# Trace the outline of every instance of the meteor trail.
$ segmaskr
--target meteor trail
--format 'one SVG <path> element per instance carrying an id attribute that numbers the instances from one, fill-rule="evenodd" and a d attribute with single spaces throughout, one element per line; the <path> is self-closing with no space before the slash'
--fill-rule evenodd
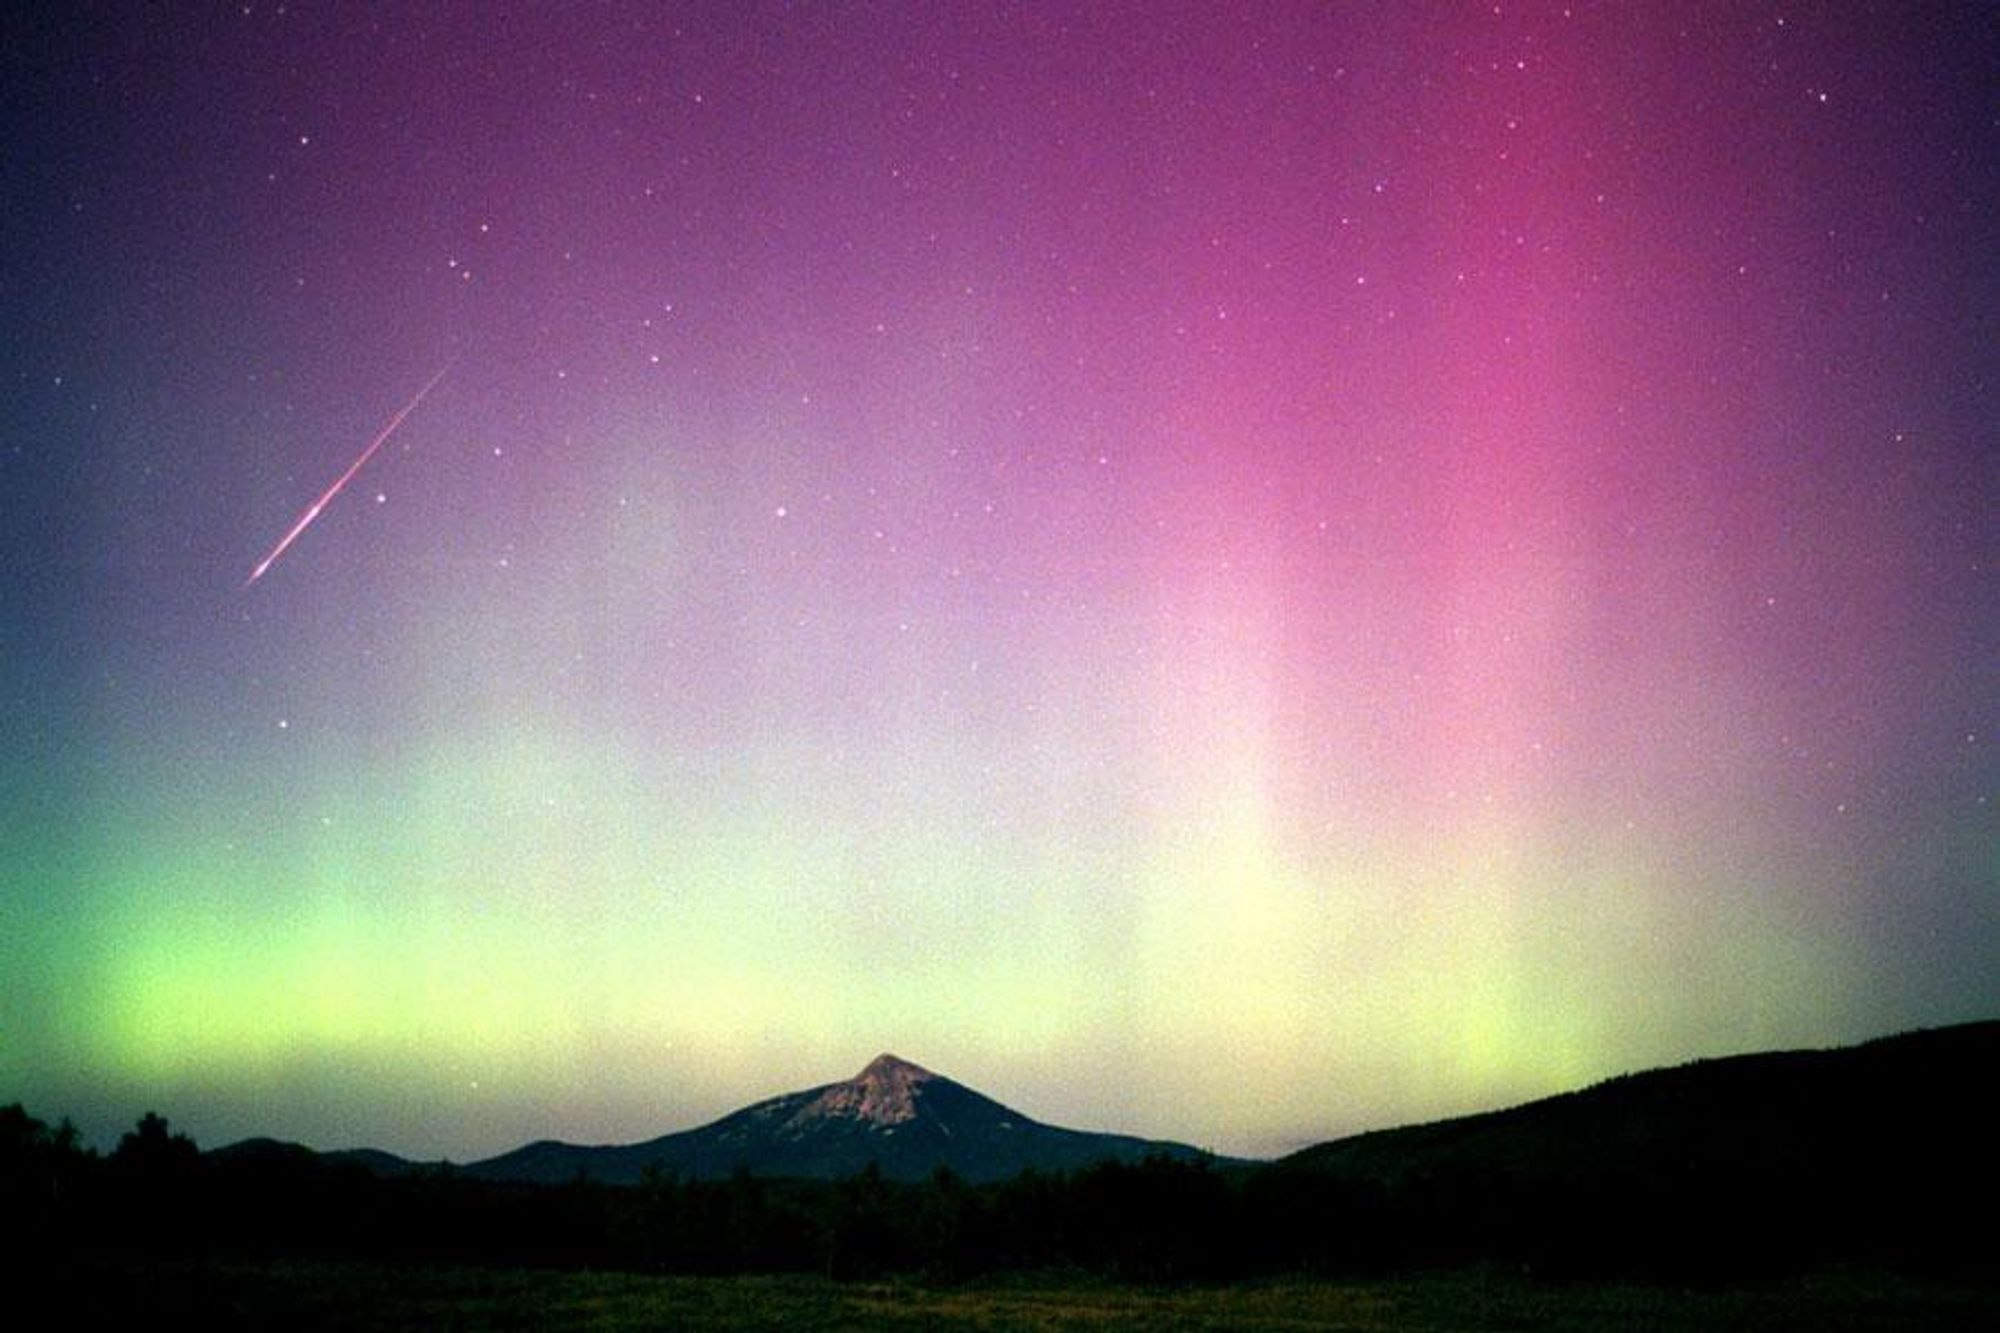
<path id="1" fill-rule="evenodd" d="M 392 417 L 355 460 L 297 520 L 270 552 L 253 570 L 242 585 L 246 588 L 255 583 L 366 463 L 439 381 L 450 367 L 448 362 Z"/>

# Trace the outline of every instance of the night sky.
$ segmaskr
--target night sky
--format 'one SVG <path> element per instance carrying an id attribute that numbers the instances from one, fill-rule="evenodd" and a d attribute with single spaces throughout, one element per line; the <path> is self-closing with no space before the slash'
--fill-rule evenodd
<path id="1" fill-rule="evenodd" d="M 1045 1119 L 1263 1155 L 1355 1130 L 1474 1110 L 1697 1055 L 1834 1042 L 2000 1013 L 2000 398 L 1994 389 L 2000 284 L 2000 23 L 1991 4 L 320 5 L 8 6 L 0 76 L 0 1092 L 103 1143 L 154 1107 L 209 1146 L 250 1134 L 470 1159 L 538 1137 L 630 1142 L 899 1053 Z M 406 407 L 385 441 L 254 583 L 249 575 Z"/>

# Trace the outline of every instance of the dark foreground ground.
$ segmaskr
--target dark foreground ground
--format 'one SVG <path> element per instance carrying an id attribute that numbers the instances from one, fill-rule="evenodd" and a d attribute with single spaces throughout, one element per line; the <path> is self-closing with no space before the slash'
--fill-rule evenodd
<path id="1" fill-rule="evenodd" d="M 638 1330 L 863 1329 L 1021 1330 L 1341 1330 L 1353 1333 L 1574 1330 L 1827 1331 L 1982 1330 L 2000 1329 L 2000 1288 L 1858 1272 L 1697 1287 L 1599 1282 L 1542 1283 L 1511 1275 L 1460 1273 L 1381 1281 L 1283 1281 L 1213 1287 L 1138 1288 L 1056 1280 L 959 1287 L 882 1283 L 836 1283 L 806 1278 L 680 1278 L 621 1274 L 296 1264 L 251 1266 L 163 1265 L 43 1276 L 58 1288 L 48 1315 L 70 1326 L 193 1327 L 224 1329 Z"/>

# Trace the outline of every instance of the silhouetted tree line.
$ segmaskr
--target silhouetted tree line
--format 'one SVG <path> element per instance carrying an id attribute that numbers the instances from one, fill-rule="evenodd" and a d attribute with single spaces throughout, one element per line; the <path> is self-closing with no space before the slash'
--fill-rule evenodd
<path id="1" fill-rule="evenodd" d="M 924 1183 L 891 1181 L 872 1168 L 846 1180 L 686 1180 L 656 1173 L 634 1187 L 577 1180 L 562 1187 L 485 1181 L 442 1167 L 392 1177 L 282 1144 L 243 1146 L 208 1156 L 150 1112 L 107 1156 L 84 1148 L 67 1122 L 52 1128 L 15 1106 L 0 1108 L 0 1198 L 16 1239 L 9 1252 L 30 1262 L 116 1258 L 334 1259 L 438 1264 L 613 1268 L 687 1274 L 811 1272 L 849 1279 L 908 1273 L 946 1282 L 1012 1270 L 1076 1271 L 1141 1282 L 1205 1281 L 1274 1274 L 1371 1274 L 1419 1266 L 1498 1262 L 1552 1274 L 1731 1275 L 1834 1261 L 1975 1267 L 1987 1263 L 1982 1241 L 1937 1209 L 1948 1182 L 1900 1169 L 1911 1160 L 1937 1169 L 1923 1152 L 1831 1173 L 1788 1161 L 1737 1161 L 1731 1176 L 1654 1161 L 1555 1178 L 1504 1160 L 1469 1160 L 1401 1177 L 1372 1179 L 1289 1166 L 1234 1168 L 1160 1158 L 975 1186 L 942 1169 Z M 1993 1184 L 1991 1158 L 1949 1187 L 1985 1191 Z"/>

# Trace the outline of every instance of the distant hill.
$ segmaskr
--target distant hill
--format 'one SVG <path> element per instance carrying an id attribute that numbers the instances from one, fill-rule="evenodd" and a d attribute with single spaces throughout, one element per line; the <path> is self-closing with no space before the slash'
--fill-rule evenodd
<path id="1" fill-rule="evenodd" d="M 971 1183 L 1005 1179 L 1030 1168 L 1045 1172 L 1069 1171 L 1107 1160 L 1135 1161 L 1154 1154 L 1195 1161 L 1208 1155 L 1188 1145 L 1055 1127 L 1034 1120 L 960 1084 L 885 1053 L 851 1079 L 758 1102 L 705 1126 L 630 1145 L 590 1147 L 545 1140 L 465 1167 L 468 1174 L 488 1179 L 563 1183 L 581 1175 L 602 1183 L 634 1183 L 649 1169 L 688 1179 L 720 1179 L 743 1169 L 758 1176 L 830 1179 L 852 1175 L 873 1164 L 891 1180 L 922 1180 L 943 1166 Z"/>
<path id="2" fill-rule="evenodd" d="M 2000 1187 L 2000 1095 L 1990 1073 L 2000 1066 L 2000 1020 L 1888 1037 L 1850 1048 L 1751 1054 L 1638 1073 L 1509 1109 L 1353 1136 L 1304 1149 L 1270 1168 L 1276 1190 L 1288 1176 L 1326 1198 L 1442 1243 L 1458 1236 L 1467 1252 L 1538 1250 L 1574 1257 L 1615 1250 L 1766 1254 L 1789 1247 L 1813 1253 L 1901 1251 L 1907 1258 L 1962 1249 L 1962 1226 L 1941 1200 L 1985 1208 Z M 1371 1239 L 1336 1227 L 1343 1242 L 1366 1246 Z"/>
<path id="3" fill-rule="evenodd" d="M 295 1165 L 315 1162 L 356 1167 L 379 1177 L 397 1177 L 421 1171 L 448 1169 L 444 1163 L 420 1163 L 378 1149 L 358 1148 L 319 1152 L 301 1144 L 264 1137 L 253 1137 L 213 1149 L 204 1154 L 210 1161 L 225 1165 L 244 1165 L 262 1168 L 290 1163 Z"/>
<path id="4" fill-rule="evenodd" d="M 379 1176 L 390 1177 L 403 1176 L 422 1171 L 449 1170 L 448 1164 L 440 1162 L 423 1162 L 413 1161 L 382 1150 L 369 1148 L 354 1148 L 327 1152 L 323 1155 L 326 1160 L 359 1166 Z"/>
<path id="5" fill-rule="evenodd" d="M 1986 1076 L 2000 1065 L 2000 1020 L 1881 1038 L 1856 1047 L 1747 1054 L 1621 1076 L 1590 1087 L 1502 1110 L 1358 1135 L 1306 1148 L 1282 1160 L 1283 1165 L 1395 1185 L 1447 1169 L 1476 1170 L 1503 1177 L 1570 1179 L 1631 1170 L 1649 1161 L 1663 1170 L 1772 1168 L 1833 1149 L 1849 1155 L 1895 1129 L 1935 1136 L 1962 1128 L 1995 1126 L 1996 1097 Z"/>

